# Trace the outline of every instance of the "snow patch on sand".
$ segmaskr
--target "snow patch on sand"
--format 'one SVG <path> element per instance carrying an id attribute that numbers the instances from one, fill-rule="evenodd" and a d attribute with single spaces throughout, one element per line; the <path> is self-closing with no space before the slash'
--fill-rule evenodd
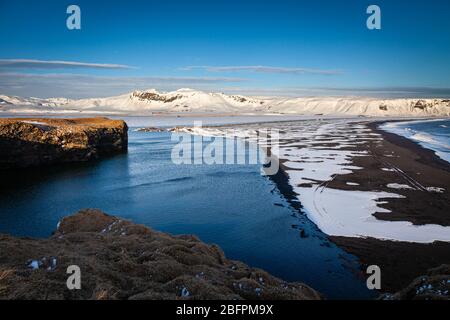
<path id="1" fill-rule="evenodd" d="M 40 262 L 36 260 L 32 260 L 28 265 L 28 267 L 32 269 L 32 270 L 36 270 L 39 269 L 40 263 Z"/>
<path id="2" fill-rule="evenodd" d="M 374 135 L 370 128 L 353 120 L 308 121 L 276 124 L 272 127 L 280 130 L 279 141 L 273 149 L 277 157 L 282 161 L 290 183 L 309 219 L 315 223 L 324 233 L 334 236 L 357 237 L 370 237 L 387 240 L 427 243 L 438 241 L 450 241 L 450 227 L 445 227 L 438 225 L 426 225 L 416 226 L 406 221 L 390 221 L 380 220 L 375 217 L 375 213 L 389 213 L 390 211 L 380 206 L 384 203 L 386 199 L 405 198 L 399 194 L 375 191 L 358 191 L 333 189 L 326 186 L 338 175 L 349 174 L 356 170 L 363 169 L 352 164 L 355 157 L 370 156 L 367 151 L 359 151 L 357 147 L 370 141 L 375 143 L 382 138 L 378 135 Z M 185 129 L 188 133 L 210 136 L 226 136 L 227 128 L 220 127 L 216 128 Z M 255 139 L 257 129 L 263 129 L 261 125 L 258 127 L 246 126 L 233 134 L 239 137 L 256 141 L 261 145 L 266 144 Z M 387 185 L 395 189 L 412 188 L 409 186 L 392 183 Z M 396 171 L 389 168 L 382 168 L 383 171 Z"/>
<path id="3" fill-rule="evenodd" d="M 387 187 L 393 189 L 407 189 L 414 190 L 416 189 L 410 186 L 410 185 L 394 183 L 391 183 L 387 184 Z"/>
<path id="4" fill-rule="evenodd" d="M 415 226 L 411 222 L 401 221 L 386 221 L 377 219 L 373 214 L 377 212 L 383 213 L 389 213 L 389 210 L 379 207 L 381 203 L 380 199 L 397 198 L 402 198 L 403 196 L 391 193 L 381 192 L 351 191 L 326 188 L 294 188 L 295 192 L 298 193 L 303 205 L 308 209 L 307 213 L 309 218 L 326 234 L 334 236 L 359 237 L 371 237 L 381 239 L 425 243 L 429 243 L 435 241 L 450 241 L 450 228 L 437 225 L 429 225 Z"/>
<path id="5" fill-rule="evenodd" d="M 428 187 L 425 189 L 429 192 L 442 193 L 446 190 L 444 188 L 436 187 Z"/>
<path id="6" fill-rule="evenodd" d="M 30 124 L 39 125 L 47 125 L 46 123 L 37 121 L 19 121 L 21 122 Z"/>

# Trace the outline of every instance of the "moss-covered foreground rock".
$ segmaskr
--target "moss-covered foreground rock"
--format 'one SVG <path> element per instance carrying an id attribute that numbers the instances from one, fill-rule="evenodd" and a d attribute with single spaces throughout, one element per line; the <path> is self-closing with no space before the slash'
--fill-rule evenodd
<path id="1" fill-rule="evenodd" d="M 6 235 L 0 236 L 0 299 L 7 299 L 321 299 L 320 294 L 302 283 L 288 283 L 272 276 L 263 270 L 252 268 L 240 262 L 227 259 L 221 249 L 214 245 L 207 245 L 194 236 L 174 236 L 152 230 L 147 227 L 107 215 L 97 210 L 83 210 L 76 214 L 65 218 L 61 221 L 56 232 L 48 239 L 36 239 L 18 238 Z M 67 290 L 66 281 L 69 276 L 66 272 L 69 265 L 78 265 L 81 270 L 81 290 Z"/>

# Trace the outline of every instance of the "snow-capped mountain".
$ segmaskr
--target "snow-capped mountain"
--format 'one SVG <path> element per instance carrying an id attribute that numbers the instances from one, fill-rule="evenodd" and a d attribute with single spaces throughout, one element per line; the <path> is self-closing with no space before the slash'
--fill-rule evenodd
<path id="1" fill-rule="evenodd" d="M 5 113 L 67 113 L 143 115 L 165 113 L 179 114 L 186 113 L 255 114 L 339 115 L 394 116 L 450 116 L 450 100 L 440 99 L 384 99 L 357 97 L 313 97 L 291 98 L 267 97 L 250 97 L 239 95 L 229 95 L 222 93 L 210 93 L 189 89 L 181 89 L 171 92 L 160 92 L 153 89 L 142 91 L 134 91 L 130 93 L 113 97 L 84 99 L 51 98 L 47 99 L 33 98 L 25 98 L 13 96 L 0 95 L 0 112 Z"/>

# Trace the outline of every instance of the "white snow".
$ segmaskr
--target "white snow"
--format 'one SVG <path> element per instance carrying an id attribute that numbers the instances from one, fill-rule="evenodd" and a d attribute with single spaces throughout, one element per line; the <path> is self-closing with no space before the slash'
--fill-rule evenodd
<path id="1" fill-rule="evenodd" d="M 39 125 L 47 125 L 46 123 L 37 121 L 21 121 L 21 122 L 30 124 Z"/>
<path id="2" fill-rule="evenodd" d="M 190 296 L 190 293 L 187 288 L 183 287 L 181 291 L 181 295 L 182 297 L 186 297 Z"/>
<path id="3" fill-rule="evenodd" d="M 318 191 L 312 188 L 295 188 L 295 191 L 301 196 L 302 204 L 307 208 L 313 208 L 313 212 L 309 212 L 308 217 L 324 232 L 329 235 L 353 237 L 372 237 L 380 239 L 384 239 L 413 242 L 426 243 L 438 240 L 443 241 L 450 241 L 450 228 L 437 225 L 430 225 L 416 226 L 409 222 L 397 221 L 387 221 L 376 219 L 372 214 L 376 212 L 389 212 L 391 211 L 378 207 L 379 200 L 385 198 L 401 198 L 402 196 L 396 194 L 381 192 L 349 191 L 325 188 Z"/>
<path id="4" fill-rule="evenodd" d="M 391 221 L 376 219 L 375 213 L 390 213 L 387 209 L 380 207 L 388 198 L 404 198 L 399 194 L 375 191 L 351 191 L 334 189 L 327 187 L 327 183 L 333 180 L 336 175 L 344 175 L 360 169 L 352 164 L 355 157 L 370 156 L 367 152 L 356 151 L 354 147 L 371 141 L 376 143 L 382 137 L 371 134 L 371 130 L 362 124 L 357 124 L 355 120 L 342 120 L 306 121 L 284 124 L 276 124 L 275 128 L 280 129 L 280 141 L 270 149 L 281 160 L 285 160 L 284 164 L 287 168 L 286 172 L 290 183 L 302 204 L 307 215 L 324 233 L 335 236 L 358 237 L 371 237 L 382 239 L 411 242 L 428 243 L 436 241 L 450 241 L 450 227 L 431 224 L 418 226 L 406 221 Z M 210 136 L 229 136 L 228 128 L 190 128 L 185 132 Z M 262 124 L 257 127 L 249 125 L 234 133 L 234 136 L 244 137 L 255 140 L 256 129 L 264 129 Z M 387 186 L 396 189 L 411 188 L 411 186 L 393 183 Z M 385 171 L 394 171 L 394 169 L 381 168 Z M 265 145 L 266 141 L 257 141 L 261 145 Z"/>
<path id="5" fill-rule="evenodd" d="M 28 267 L 29 267 L 34 270 L 39 269 L 39 263 L 40 265 L 39 261 L 35 260 L 33 260 L 29 263 Z"/>
<path id="6" fill-rule="evenodd" d="M 393 189 L 409 189 L 414 190 L 416 189 L 410 186 L 410 185 L 394 183 L 391 183 L 387 184 L 387 187 Z"/>
<path id="7" fill-rule="evenodd" d="M 46 99 L 36 98 L 26 98 L 14 96 L 0 95 L 2 103 L 2 112 L 17 113 L 72 113 L 131 114 L 174 113 L 206 113 L 261 114 L 322 115 L 332 115 L 399 116 L 450 116 L 450 105 L 448 101 L 441 99 L 383 99 L 359 97 L 308 97 L 296 98 L 274 97 L 256 97 L 218 93 L 209 93 L 202 91 L 185 88 L 170 92 L 159 92 L 154 89 L 142 91 L 136 91 L 114 97 L 81 99 L 51 98 Z M 426 108 L 417 108 L 416 105 L 419 101 L 424 104 Z M 388 110 L 379 107 L 384 105 Z"/>
<path id="8" fill-rule="evenodd" d="M 444 188 L 436 187 L 428 187 L 426 188 L 428 192 L 442 193 L 446 190 Z"/>

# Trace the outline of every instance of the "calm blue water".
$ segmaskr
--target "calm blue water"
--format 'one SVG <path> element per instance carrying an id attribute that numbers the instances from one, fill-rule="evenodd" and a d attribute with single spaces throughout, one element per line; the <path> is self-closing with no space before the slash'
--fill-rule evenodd
<path id="1" fill-rule="evenodd" d="M 154 229 L 175 234 L 195 234 L 208 243 L 215 243 L 222 247 L 228 258 L 241 260 L 252 266 L 262 268 L 277 276 L 290 281 L 303 281 L 331 298 L 366 298 L 374 295 L 365 288 L 365 282 L 358 273 L 358 265 L 355 258 L 328 242 L 325 236 L 305 217 L 292 208 L 269 178 L 261 176 L 259 165 L 176 165 L 171 162 L 170 156 L 172 144 L 169 133 L 142 133 L 130 131 L 129 153 L 93 163 L 14 172 L 3 175 L 0 184 L 0 232 L 21 236 L 46 237 L 50 235 L 61 218 L 84 208 L 99 208 L 108 213 L 148 225 Z M 308 238 L 300 238 L 299 228 L 305 228 Z"/>
<path id="2" fill-rule="evenodd" d="M 416 121 L 395 123 L 382 126 L 382 128 L 389 131 L 406 137 L 421 144 L 424 147 L 433 150 L 441 158 L 450 163 L 450 120 L 446 119 L 446 120 Z"/>

